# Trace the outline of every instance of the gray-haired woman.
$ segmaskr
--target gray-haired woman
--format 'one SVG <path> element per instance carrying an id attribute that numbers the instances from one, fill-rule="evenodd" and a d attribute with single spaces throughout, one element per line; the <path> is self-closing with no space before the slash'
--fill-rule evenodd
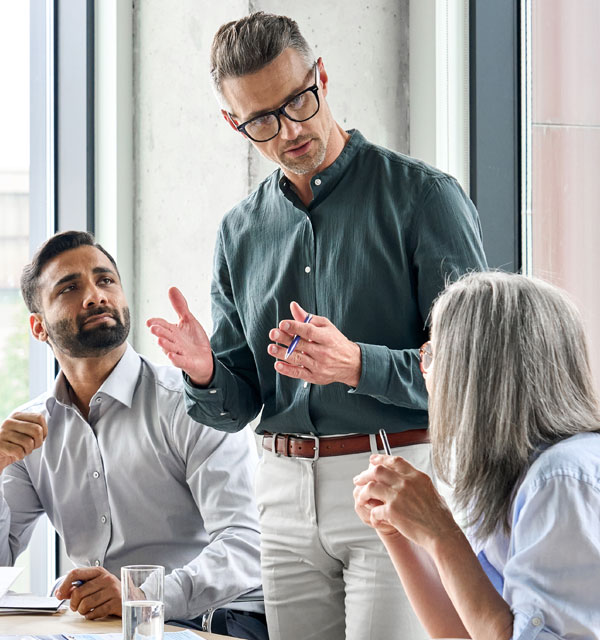
<path id="1" fill-rule="evenodd" d="M 600 637 L 600 415 L 590 372 L 585 337 L 577 310 L 558 289 L 539 280 L 511 274 L 489 272 L 469 275 L 445 289 L 432 310 L 431 342 L 421 348 L 421 363 L 430 397 L 430 429 L 435 467 L 441 478 L 452 485 L 458 509 L 467 514 L 467 539 L 430 480 L 400 457 L 372 456 L 370 468 L 355 478 L 355 507 L 362 520 L 376 529 L 384 542 L 416 612 L 432 637 L 469 637 L 477 639 L 590 639 Z"/>

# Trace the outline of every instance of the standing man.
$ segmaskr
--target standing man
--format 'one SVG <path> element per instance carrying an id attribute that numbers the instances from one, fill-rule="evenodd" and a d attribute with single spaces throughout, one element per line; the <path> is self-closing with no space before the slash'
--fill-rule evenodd
<path id="1" fill-rule="evenodd" d="M 61 369 L 53 388 L 7 418 L 0 427 L 0 565 L 11 565 L 29 542 L 36 520 L 45 512 L 65 543 L 67 554 L 77 568 L 69 572 L 55 595 L 70 599 L 71 608 L 91 619 L 121 614 L 120 567 L 129 564 L 159 564 L 165 566 L 165 618 L 191 621 L 260 587 L 258 514 L 252 491 L 255 457 L 245 434 L 225 434 L 196 423 L 185 413 L 180 372 L 172 367 L 155 366 L 140 356 L 126 343 L 130 325 L 129 311 L 114 259 L 87 233 L 71 231 L 52 236 L 39 250 L 22 274 L 22 293 L 30 312 L 30 327 L 35 338 L 50 345 Z M 266 640 L 266 629 L 259 613 L 250 604 L 238 602 L 215 614 L 213 631 L 253 640 Z M 84 583 L 73 589 L 73 580 Z"/>
<path id="2" fill-rule="evenodd" d="M 225 431 L 238 431 L 263 411 L 258 428 L 264 451 L 257 478 L 257 497 L 261 519 L 262 573 L 270 636 L 274 639 L 342 639 L 391 638 L 416 640 L 427 637 L 404 594 L 378 537 L 361 524 L 353 511 L 352 479 L 368 462 L 370 453 L 382 449 L 377 430 L 385 427 L 395 454 L 430 472 L 426 393 L 418 363 L 418 348 L 427 338 L 427 319 L 431 303 L 447 281 L 468 270 L 486 268 L 477 213 L 455 179 L 423 163 L 372 144 L 356 130 L 344 131 L 334 120 L 326 101 L 330 81 L 322 59 L 316 60 L 293 19 L 260 12 L 221 26 L 214 39 L 211 54 L 212 76 L 226 122 L 280 167 L 224 217 L 217 237 L 212 297 L 214 332 L 210 341 L 178 290 L 171 288 L 170 299 L 180 319 L 176 325 L 157 318 L 147 322 L 172 362 L 184 371 L 187 412 L 199 421 Z M 296 334 L 300 340 L 289 358 L 285 352 Z"/>

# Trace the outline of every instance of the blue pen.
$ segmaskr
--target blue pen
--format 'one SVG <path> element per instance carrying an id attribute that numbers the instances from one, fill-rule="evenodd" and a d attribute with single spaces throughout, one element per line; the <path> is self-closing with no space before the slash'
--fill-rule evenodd
<path id="1" fill-rule="evenodd" d="M 293 353 L 300 339 L 300 335 L 295 335 L 293 338 L 291 343 L 288 348 L 284 357 L 287 360 L 289 356 Z M 309 312 L 303 322 L 305 323 L 309 323 L 313 316 Z"/>

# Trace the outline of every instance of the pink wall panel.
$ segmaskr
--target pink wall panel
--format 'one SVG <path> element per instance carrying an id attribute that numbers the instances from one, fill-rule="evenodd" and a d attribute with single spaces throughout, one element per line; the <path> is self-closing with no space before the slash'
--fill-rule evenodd
<path id="1" fill-rule="evenodd" d="M 534 123 L 547 123 L 600 125 L 600 0 L 532 0 L 532 82 L 533 86 L 532 107 Z"/>

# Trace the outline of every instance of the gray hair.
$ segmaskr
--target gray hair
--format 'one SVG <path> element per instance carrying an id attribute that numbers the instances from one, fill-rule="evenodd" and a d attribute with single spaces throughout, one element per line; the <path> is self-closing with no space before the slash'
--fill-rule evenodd
<path id="1" fill-rule="evenodd" d="M 309 69 L 314 63 L 313 52 L 300 31 L 296 22 L 289 17 L 270 14 L 261 11 L 250 14 L 239 20 L 223 24 L 214 36 L 210 57 L 210 72 L 214 87 L 218 95 L 222 94 L 222 83 L 225 78 L 238 77 L 257 72 L 274 60 L 287 48 L 294 48 L 304 59 Z"/>
<path id="2" fill-rule="evenodd" d="M 600 430 L 600 412 L 591 374 L 585 336 L 579 312 L 562 291 L 538 279 L 498 272 L 471 273 L 447 288 L 435 302 L 432 312 L 432 335 L 434 363 L 431 373 L 433 386 L 429 404 L 430 426 L 435 469 L 443 480 L 453 485 L 457 506 L 465 512 L 476 537 L 484 540 L 502 526 L 505 532 L 510 532 L 510 513 L 515 489 L 535 454 L 541 448 L 581 432 Z"/>

